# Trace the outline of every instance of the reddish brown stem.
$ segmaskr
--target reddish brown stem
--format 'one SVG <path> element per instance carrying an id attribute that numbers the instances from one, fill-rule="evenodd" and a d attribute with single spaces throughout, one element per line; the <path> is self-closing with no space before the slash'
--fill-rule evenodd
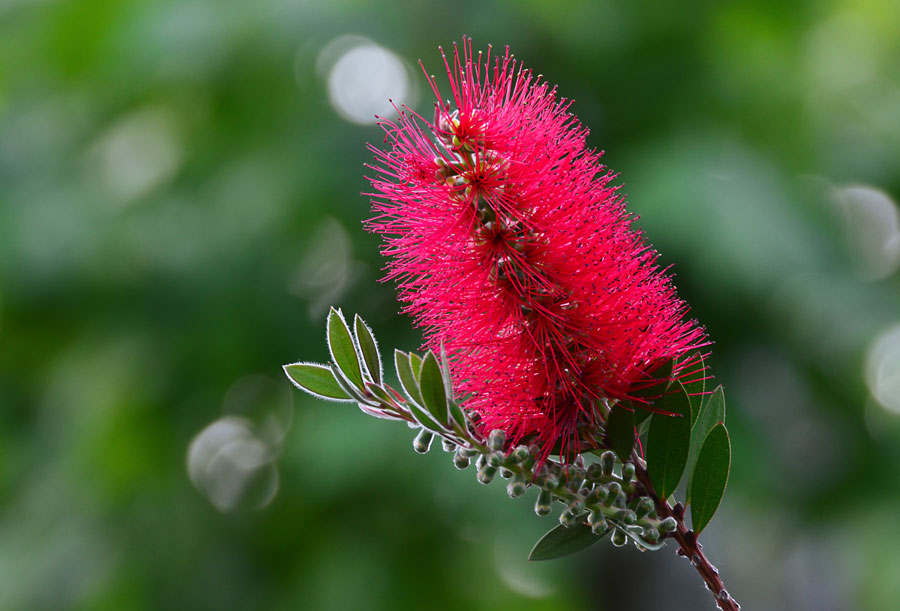
<path id="1" fill-rule="evenodd" d="M 676 520 L 677 526 L 675 531 L 667 536 L 675 540 L 679 544 L 678 554 L 688 559 L 702 577 L 708 589 L 712 592 L 718 606 L 723 611 L 738 611 L 740 606 L 727 591 L 716 567 L 709 562 L 702 550 L 702 546 L 697 540 L 696 534 L 685 526 L 685 518 L 684 507 L 678 502 L 673 508 L 668 502 L 660 500 L 651 483 L 646 468 L 646 463 L 637 456 L 632 455 L 632 460 L 635 465 L 636 478 L 645 489 L 647 495 L 653 499 L 658 515 L 662 518 L 672 517 Z"/>

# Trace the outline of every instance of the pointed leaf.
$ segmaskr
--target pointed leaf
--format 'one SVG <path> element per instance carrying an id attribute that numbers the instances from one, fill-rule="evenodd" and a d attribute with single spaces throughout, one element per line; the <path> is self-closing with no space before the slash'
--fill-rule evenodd
<path id="1" fill-rule="evenodd" d="M 363 382 L 359 360 L 349 328 L 340 311 L 332 308 L 327 318 L 327 339 L 330 352 L 335 363 L 348 380 L 358 388 L 363 388 Z"/>
<path id="2" fill-rule="evenodd" d="M 719 423 L 724 423 L 725 415 L 725 401 L 723 387 L 719 385 L 704 404 L 698 418 L 691 431 L 691 445 L 687 465 L 688 474 L 693 472 L 703 443 L 710 431 Z M 692 495 L 692 480 L 689 479 L 686 495 L 685 504 L 690 504 Z"/>
<path id="3" fill-rule="evenodd" d="M 396 370 L 402 387 L 404 391 L 411 400 L 421 405 L 423 402 L 419 389 L 417 380 L 411 368 L 410 359 L 410 355 L 399 350 L 395 350 L 394 357 Z"/>
<path id="4" fill-rule="evenodd" d="M 440 365 L 444 386 L 446 393 L 447 400 L 450 401 L 453 399 L 453 386 L 449 366 L 449 362 L 445 348 L 442 341 L 441 346 L 441 356 Z"/>
<path id="5" fill-rule="evenodd" d="M 547 532 L 534 546 L 529 555 L 528 560 L 533 561 L 551 560 L 567 556 L 587 548 L 602 539 L 603 535 L 597 535 L 593 534 L 591 527 L 584 522 L 588 514 L 584 514 L 577 519 L 577 523 L 570 527 L 559 525 Z"/>
<path id="6" fill-rule="evenodd" d="M 688 457 L 691 433 L 690 418 L 690 401 L 682 385 L 676 381 L 678 389 L 665 395 L 655 402 L 654 406 L 663 413 L 655 413 L 648 432 L 647 455 L 648 473 L 652 484 L 660 499 L 665 500 L 674 492 L 684 472 Z"/>
<path id="7" fill-rule="evenodd" d="M 409 354 L 409 359 L 411 368 L 416 380 L 419 379 L 422 362 L 422 357 L 415 353 L 411 352 Z"/>
<path id="8" fill-rule="evenodd" d="M 686 377 L 691 379 L 682 382 L 690 398 L 692 410 L 692 427 L 696 422 L 700 413 L 704 397 L 706 371 L 702 353 L 696 353 L 689 356 L 684 360 L 691 362 L 686 366 L 688 370 Z"/>
<path id="9" fill-rule="evenodd" d="M 372 379 L 376 384 L 380 384 L 382 380 L 383 372 L 380 355 L 377 344 L 371 330 L 362 318 L 357 314 L 354 320 L 354 324 L 357 343 L 365 365 L 368 372 Z"/>
<path id="10" fill-rule="evenodd" d="M 694 532 L 699 534 L 709 522 L 720 504 L 726 487 L 730 468 L 731 458 L 730 438 L 723 423 L 719 423 L 713 427 L 703 443 L 692 478 L 692 493 L 691 514 L 692 524 Z"/>
<path id="11" fill-rule="evenodd" d="M 314 363 L 300 362 L 283 366 L 284 372 L 298 388 L 318 398 L 337 401 L 353 401 L 354 399 L 346 393 L 338 383 L 328 366 Z"/>
<path id="12" fill-rule="evenodd" d="M 346 394 L 347 393 L 351 398 L 359 403 L 365 404 L 371 407 L 378 407 L 379 403 L 375 398 L 367 397 L 364 390 L 358 388 L 352 384 L 334 363 L 330 363 L 329 366 L 335 380 Z"/>
<path id="13" fill-rule="evenodd" d="M 633 412 L 617 403 L 612 405 L 606 424 L 606 433 L 607 443 L 617 455 L 622 462 L 627 461 L 631 454 L 634 445 L 635 431 Z"/>
<path id="14" fill-rule="evenodd" d="M 447 426 L 449 421 L 447 394 L 444 385 L 441 369 L 433 353 L 429 350 L 424 357 L 419 375 L 419 387 L 425 407 L 438 423 Z"/>

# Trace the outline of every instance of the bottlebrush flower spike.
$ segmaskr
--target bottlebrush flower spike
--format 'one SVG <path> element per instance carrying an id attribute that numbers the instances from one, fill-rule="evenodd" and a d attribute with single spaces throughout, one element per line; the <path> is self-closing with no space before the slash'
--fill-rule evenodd
<path id="1" fill-rule="evenodd" d="M 600 162 L 600 153 L 585 147 L 588 131 L 569 110 L 571 103 L 505 52 L 502 57 L 472 52 L 471 39 L 464 39 L 461 50 L 455 46 L 451 60 L 444 56 L 453 101 L 444 101 L 433 76 L 428 79 L 437 99 L 433 123 L 405 107 L 395 122 L 380 120 L 390 150 L 370 146 L 376 157 L 371 180 L 374 216 L 366 227 L 386 237 L 383 253 L 390 258 L 386 279 L 397 279 L 404 307 L 424 329 L 426 349 L 447 351 L 457 394 L 466 397 L 466 407 L 477 412 L 484 430 L 504 429 L 508 443 L 536 441 L 544 456 L 551 453 L 573 458 L 582 448 L 581 427 L 601 425 L 606 413 L 605 399 L 625 399 L 654 381 L 650 374 L 662 364 L 708 344 L 703 328 L 684 318 L 688 310 L 630 215 L 609 171 Z M 697 375 L 682 361 L 673 376 Z"/>

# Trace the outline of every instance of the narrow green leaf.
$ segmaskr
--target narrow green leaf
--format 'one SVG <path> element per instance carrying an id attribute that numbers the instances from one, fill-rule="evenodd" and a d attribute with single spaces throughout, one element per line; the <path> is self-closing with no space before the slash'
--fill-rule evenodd
<path id="1" fill-rule="evenodd" d="M 441 369 L 433 353 L 429 350 L 424 357 L 419 375 L 419 387 L 425 407 L 438 423 L 447 426 L 449 421 L 447 394 L 444 385 Z"/>
<path id="2" fill-rule="evenodd" d="M 691 431 L 691 445 L 687 465 L 687 473 L 693 473 L 703 443 L 710 431 L 719 423 L 724 423 L 725 417 L 725 401 L 723 388 L 720 384 L 709 397 L 702 407 L 698 418 Z M 685 504 L 690 504 L 692 495 L 692 479 L 689 479 L 686 494 Z"/>
<path id="3" fill-rule="evenodd" d="M 437 423 L 431 415 L 413 402 L 408 402 L 406 407 L 417 422 L 425 428 L 433 432 L 441 434 L 448 429 L 438 423 Z"/>
<path id="4" fill-rule="evenodd" d="M 335 363 L 348 380 L 358 388 L 363 388 L 363 381 L 359 360 L 349 328 L 340 311 L 332 308 L 327 318 L 327 337 L 329 350 Z"/>
<path id="5" fill-rule="evenodd" d="M 695 353 L 685 358 L 692 363 L 687 366 L 691 380 L 683 384 L 691 402 L 692 426 L 695 424 L 699 416 L 703 402 L 706 379 L 705 381 L 706 374 L 703 357 L 701 353 Z"/>
<path id="6" fill-rule="evenodd" d="M 585 521 L 587 514 L 577 517 L 577 523 L 570 527 L 559 525 L 549 531 L 539 539 L 532 549 L 528 557 L 529 561 L 540 561 L 556 559 L 567 556 L 587 548 L 602 539 L 604 535 L 595 535 Z"/>
<path id="7" fill-rule="evenodd" d="M 350 396 L 356 402 L 367 405 L 371 407 L 377 407 L 379 403 L 375 398 L 367 397 L 364 390 L 357 388 L 354 384 L 349 381 L 343 373 L 334 363 L 330 363 L 329 367 L 335 380 L 340 386 L 344 392 Z"/>
<path id="8" fill-rule="evenodd" d="M 372 379 L 377 384 L 381 384 L 383 373 L 380 354 L 378 348 L 377 343 L 371 330 L 362 318 L 357 314 L 354 320 L 355 333 L 358 346 L 363 357 L 364 363 L 368 372 Z"/>
<path id="9" fill-rule="evenodd" d="M 410 362 L 410 355 L 399 350 L 395 350 L 394 357 L 395 365 L 399 380 L 402 388 L 408 397 L 414 402 L 421 404 L 423 403 L 416 378 L 413 373 Z"/>
<path id="10" fill-rule="evenodd" d="M 631 454 L 634 445 L 635 431 L 633 412 L 617 403 L 612 405 L 611 409 L 607 418 L 606 427 L 606 436 L 608 445 L 614 451 L 621 461 L 626 462 Z"/>
<path id="11" fill-rule="evenodd" d="M 449 402 L 450 414 L 453 420 L 458 426 L 459 433 L 466 433 L 466 422 L 467 420 L 463 411 L 459 404 L 455 400 L 451 399 Z"/>
<path id="12" fill-rule="evenodd" d="M 731 460 L 731 450 L 729 434 L 723 423 L 718 423 L 711 430 L 703 443 L 692 478 L 692 493 L 691 514 L 692 524 L 694 532 L 699 534 L 709 522 L 720 504 L 727 484 Z"/>
<path id="13" fill-rule="evenodd" d="M 415 353 L 411 352 L 409 354 L 409 359 L 411 368 L 416 380 L 419 379 L 422 362 L 422 357 Z"/>
<path id="14" fill-rule="evenodd" d="M 300 362 L 282 366 L 284 372 L 298 388 L 316 397 L 329 400 L 344 401 L 353 401 L 354 399 L 345 392 L 338 383 L 328 366 L 314 363 Z"/>
<path id="15" fill-rule="evenodd" d="M 449 361 L 443 342 L 441 342 L 440 359 L 440 366 L 447 400 L 450 401 L 453 399 L 453 389 L 452 380 L 449 367 Z"/>
<path id="16" fill-rule="evenodd" d="M 674 492 L 684 472 L 688 457 L 691 433 L 690 418 L 690 401 L 681 383 L 677 383 L 677 389 L 665 395 L 654 403 L 655 408 L 665 413 L 655 413 L 649 429 L 647 445 L 647 455 L 648 473 L 652 484 L 660 499 L 665 500 Z"/>

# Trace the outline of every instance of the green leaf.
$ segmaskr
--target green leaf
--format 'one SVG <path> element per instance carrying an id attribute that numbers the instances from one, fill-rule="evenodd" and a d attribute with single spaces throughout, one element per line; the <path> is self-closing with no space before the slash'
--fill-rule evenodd
<path id="1" fill-rule="evenodd" d="M 709 433 L 703 443 L 692 478 L 692 495 L 691 512 L 692 526 L 695 533 L 699 534 L 709 522 L 720 504 L 727 484 L 731 460 L 731 452 L 730 439 L 724 423 L 717 423 Z"/>
<path id="2" fill-rule="evenodd" d="M 616 454 L 622 462 L 627 461 L 631 454 L 634 445 L 635 431 L 633 412 L 617 403 L 612 405 L 606 423 L 606 432 L 607 442 L 609 446 Z"/>
<path id="3" fill-rule="evenodd" d="M 335 380 L 346 394 L 359 403 L 367 405 L 371 407 L 376 407 L 380 404 L 377 399 L 365 396 L 367 392 L 353 385 L 334 363 L 330 363 L 329 367 Z"/>
<path id="4" fill-rule="evenodd" d="M 440 352 L 441 356 L 440 361 L 440 365 L 444 386 L 446 393 L 447 400 L 450 401 L 453 399 L 453 386 L 449 366 L 449 361 L 443 342 L 441 342 L 441 348 Z"/>
<path id="5" fill-rule="evenodd" d="M 597 535 L 593 534 L 591 527 L 584 522 L 587 514 L 577 517 L 577 523 L 570 527 L 559 525 L 549 531 L 539 539 L 532 549 L 528 557 L 529 561 L 540 561 L 556 559 L 567 556 L 587 548 L 602 539 L 603 535 Z"/>
<path id="6" fill-rule="evenodd" d="M 395 350 L 394 356 L 395 366 L 402 389 L 412 401 L 421 405 L 423 401 L 421 396 L 416 378 L 411 368 L 410 359 L 410 355 L 399 350 Z"/>
<path id="7" fill-rule="evenodd" d="M 358 388 L 363 388 L 363 380 L 359 360 L 349 328 L 340 311 L 332 308 L 327 318 L 327 337 L 330 354 L 335 363 L 348 380 Z"/>
<path id="8" fill-rule="evenodd" d="M 672 376 L 674 361 L 670 359 L 655 369 L 648 376 L 655 381 L 648 387 L 633 391 L 631 395 L 635 397 L 655 399 L 663 395 L 670 384 Z"/>
<path id="9" fill-rule="evenodd" d="M 674 492 L 684 472 L 688 457 L 691 434 L 691 411 L 690 401 L 681 383 L 676 383 L 678 389 L 665 395 L 655 402 L 654 407 L 664 413 L 655 413 L 649 429 L 647 445 L 647 455 L 648 473 L 652 484 L 660 499 L 665 500 Z"/>
<path id="10" fill-rule="evenodd" d="M 357 314 L 354 320 L 355 333 L 358 346 L 362 355 L 367 370 L 372 379 L 376 384 L 380 384 L 382 380 L 383 372 L 380 355 L 376 341 L 371 330 L 362 318 Z"/>
<path id="11" fill-rule="evenodd" d="M 696 423 L 700 413 L 704 397 L 706 372 L 703 357 L 701 353 L 695 353 L 684 359 L 691 362 L 687 367 L 689 371 L 687 373 L 692 380 L 683 384 L 691 402 L 692 426 Z"/>
<path id="12" fill-rule="evenodd" d="M 419 387 L 425 407 L 438 423 L 447 426 L 449 421 L 447 391 L 445 390 L 441 369 L 433 352 L 428 351 L 424 357 L 419 375 Z"/>
<path id="13" fill-rule="evenodd" d="M 409 359 L 411 368 L 416 380 L 420 379 L 419 378 L 422 364 L 422 359 L 417 353 L 409 352 Z"/>
<path id="14" fill-rule="evenodd" d="M 312 395 L 323 399 L 341 401 L 355 401 L 352 397 L 346 393 L 338 383 L 328 366 L 314 363 L 301 362 L 292 364 L 284 365 L 283 369 L 285 373 L 297 387 Z"/>
<path id="15" fill-rule="evenodd" d="M 703 443 L 711 430 L 719 423 L 724 423 L 725 417 L 725 401 L 723 387 L 719 385 L 708 399 L 701 409 L 699 416 L 691 431 L 691 445 L 688 458 L 687 469 L 689 473 L 693 472 Z M 692 495 L 692 480 L 689 479 L 686 495 L 685 504 L 690 504 Z"/>

